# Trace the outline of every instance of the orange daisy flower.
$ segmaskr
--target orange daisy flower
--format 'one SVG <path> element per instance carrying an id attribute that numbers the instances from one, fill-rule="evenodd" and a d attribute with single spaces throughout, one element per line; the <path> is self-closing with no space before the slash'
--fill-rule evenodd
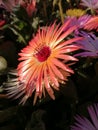
<path id="1" fill-rule="evenodd" d="M 94 30 L 98 31 L 98 17 L 96 16 L 92 17 L 91 17 L 90 21 L 89 19 L 88 21 L 85 25 L 84 29 L 86 29 L 90 31 L 91 30 L 96 29 Z"/>
<path id="2" fill-rule="evenodd" d="M 56 25 L 55 21 L 52 25 L 51 25 L 38 30 L 38 31 L 35 37 L 30 41 L 28 46 L 23 49 L 19 54 L 20 58 L 19 59 L 20 62 L 17 69 L 18 73 L 17 75 L 17 72 L 11 73 L 14 74 L 18 77 L 17 78 L 9 80 L 9 82 L 7 84 L 8 88 L 6 89 L 10 92 L 7 94 L 11 97 L 15 96 L 15 98 L 22 96 L 22 99 L 20 103 L 25 103 L 27 99 L 31 96 L 34 91 L 35 91 L 34 102 L 34 105 L 38 97 L 40 98 L 44 95 L 45 97 L 45 89 L 53 100 L 54 99 L 55 99 L 54 93 L 54 89 L 57 90 L 59 90 L 60 83 L 64 83 L 67 79 L 68 75 L 69 77 L 71 73 L 74 73 L 67 63 L 67 61 L 77 61 L 77 59 L 72 56 L 68 55 L 68 53 L 72 52 L 79 49 L 79 47 L 74 44 L 71 44 L 81 39 L 80 37 L 76 38 L 68 39 L 70 40 L 65 40 L 65 36 L 66 37 L 73 32 L 76 28 L 76 26 L 70 27 L 68 30 L 68 25 L 70 24 L 70 20 L 60 26 L 60 24 Z"/>

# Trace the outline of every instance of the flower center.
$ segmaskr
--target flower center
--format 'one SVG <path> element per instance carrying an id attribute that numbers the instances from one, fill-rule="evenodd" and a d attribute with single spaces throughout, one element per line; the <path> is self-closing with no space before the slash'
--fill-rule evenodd
<path id="1" fill-rule="evenodd" d="M 34 56 L 39 60 L 37 61 L 44 62 L 46 60 L 48 60 L 46 59 L 50 56 L 51 52 L 50 48 L 47 46 L 42 47 L 38 52 L 37 50 L 37 52 Z"/>

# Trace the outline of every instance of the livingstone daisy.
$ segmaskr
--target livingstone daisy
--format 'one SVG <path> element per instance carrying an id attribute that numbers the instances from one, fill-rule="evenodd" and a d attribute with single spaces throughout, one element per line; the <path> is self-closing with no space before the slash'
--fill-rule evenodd
<path id="1" fill-rule="evenodd" d="M 85 14 L 85 11 L 81 9 L 73 8 L 75 9 L 68 9 L 66 12 L 67 17 L 68 16 L 75 17 L 79 17 Z"/>
<path id="2" fill-rule="evenodd" d="M 91 10 L 95 10 L 98 9 L 98 0 L 81 0 L 81 5 L 85 6 L 86 7 Z"/>
<path id="3" fill-rule="evenodd" d="M 20 4 L 21 1 L 24 1 L 22 0 L 0 0 L 0 7 L 5 8 L 8 12 L 12 12 L 13 8 Z"/>
<path id="4" fill-rule="evenodd" d="M 43 94 L 45 97 L 45 91 L 47 91 L 51 98 L 55 99 L 54 93 L 54 89 L 59 90 L 60 83 L 65 83 L 66 80 L 67 82 L 67 78 L 71 73 L 75 73 L 74 72 L 69 66 L 68 61 L 72 61 L 76 62 L 78 60 L 77 59 L 70 55 L 68 54 L 79 49 L 81 47 L 77 46 L 76 46 L 75 42 L 81 39 L 81 37 L 69 39 L 70 40 L 65 40 L 66 37 L 73 32 L 76 28 L 76 26 L 74 26 L 70 28 L 65 31 L 63 30 L 70 24 L 70 20 L 60 26 L 60 24 L 56 25 L 56 21 L 51 25 L 47 27 L 40 28 L 34 38 L 30 41 L 28 46 L 21 50 L 19 54 L 20 58 L 19 59 L 20 63 L 19 64 L 16 72 L 10 72 L 13 74 L 18 77 L 10 80 L 9 80 L 7 84 L 8 96 L 17 98 L 21 96 L 22 96 L 22 99 L 20 103 L 25 103 L 28 98 L 31 97 L 32 93 L 35 92 L 34 101 L 34 105 L 38 97 L 41 98 Z"/>
<path id="5" fill-rule="evenodd" d="M 84 16 L 76 17 L 69 17 L 71 16 L 66 17 L 65 22 L 70 19 L 71 19 L 71 21 L 68 28 L 73 26 L 76 25 L 77 27 L 77 28 L 74 32 L 74 34 L 78 34 L 79 32 L 79 30 L 83 30 L 86 26 L 85 27 L 86 23 L 89 23 L 87 22 L 91 19 L 91 15 L 82 15 Z"/>
<path id="6" fill-rule="evenodd" d="M 83 37 L 83 39 L 79 41 L 78 41 L 77 45 L 81 46 L 81 49 L 83 49 L 83 51 L 75 55 L 75 56 L 88 57 L 98 57 L 98 37 L 97 37 L 92 33 L 88 33 L 83 31 L 78 34 L 82 37 Z"/>
<path id="7" fill-rule="evenodd" d="M 90 116 L 90 120 L 85 117 L 81 116 L 76 116 L 75 118 L 77 122 L 72 126 L 71 125 L 71 130 L 98 130 L 98 104 L 93 104 L 95 105 L 92 105 L 88 107 L 88 111 Z"/>
<path id="8" fill-rule="evenodd" d="M 90 31 L 90 30 L 94 30 L 98 31 L 98 16 L 93 16 L 93 18 L 92 16 L 84 26 L 84 28 Z"/>

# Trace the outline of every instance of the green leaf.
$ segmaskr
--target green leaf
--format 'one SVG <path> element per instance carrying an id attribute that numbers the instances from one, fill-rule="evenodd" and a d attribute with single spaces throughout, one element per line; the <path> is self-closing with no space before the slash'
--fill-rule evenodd
<path id="1" fill-rule="evenodd" d="M 8 28 L 13 31 L 14 34 L 18 36 L 18 37 L 17 41 L 22 42 L 26 45 L 26 42 L 23 36 L 13 28 L 11 27 Z"/>

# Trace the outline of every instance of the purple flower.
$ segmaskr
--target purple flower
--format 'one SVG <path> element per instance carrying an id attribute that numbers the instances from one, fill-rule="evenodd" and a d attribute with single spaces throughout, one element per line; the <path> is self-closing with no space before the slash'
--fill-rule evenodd
<path id="1" fill-rule="evenodd" d="M 88 21 L 91 17 L 91 15 L 86 15 L 79 17 L 77 20 L 77 24 L 79 28 L 84 28 L 84 26 Z"/>
<path id="2" fill-rule="evenodd" d="M 0 0 L 0 7 L 5 9 L 9 12 L 12 12 L 13 8 L 17 6 L 15 5 L 19 5 L 21 1 L 24 1 L 22 0 Z"/>
<path id="3" fill-rule="evenodd" d="M 88 57 L 94 57 L 98 56 L 98 38 L 92 33 L 88 33 L 81 31 L 83 32 L 79 33 L 81 37 L 82 35 L 83 39 L 79 41 L 78 41 L 77 45 L 82 47 L 80 48 L 84 50 L 83 51 L 77 54 L 75 54 L 75 56 Z"/>
<path id="4" fill-rule="evenodd" d="M 85 25 L 90 19 L 92 16 L 90 15 L 84 15 L 82 16 L 78 17 L 80 18 L 74 17 L 67 17 L 65 20 L 65 22 L 70 19 L 71 19 L 71 21 L 68 27 L 68 28 L 73 26 L 76 25 L 77 27 L 76 31 L 75 29 L 75 34 L 78 34 L 79 32 L 78 33 L 79 29 L 83 29 Z"/>
<path id="5" fill-rule="evenodd" d="M 81 5 L 86 6 L 84 7 L 88 7 L 88 9 L 94 10 L 98 9 L 98 0 L 81 0 Z"/>
<path id="6" fill-rule="evenodd" d="M 94 104 L 94 106 L 92 106 L 92 105 L 88 107 L 88 112 L 90 116 L 91 121 L 85 117 L 80 116 L 76 116 L 75 118 L 77 122 L 72 126 L 71 125 L 71 130 L 98 130 L 98 104 Z"/>

